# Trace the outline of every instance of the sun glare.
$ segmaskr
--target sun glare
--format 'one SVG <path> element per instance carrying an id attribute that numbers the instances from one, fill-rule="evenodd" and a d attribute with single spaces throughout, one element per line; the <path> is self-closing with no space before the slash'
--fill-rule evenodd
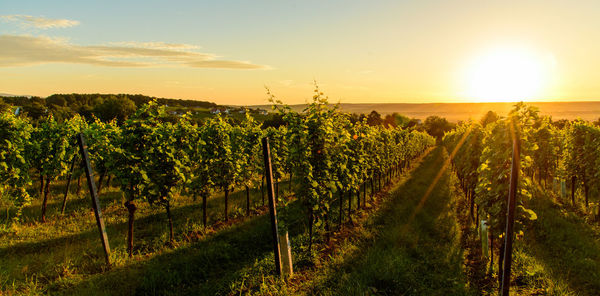
<path id="1" fill-rule="evenodd" d="M 483 102 L 494 102 L 525 101 L 535 99 L 539 97 L 548 79 L 548 62 L 543 55 L 539 54 L 527 49 L 521 48 L 496 48 L 496 49 L 488 51 L 474 59 L 468 68 L 466 76 L 467 83 L 466 92 L 467 99 Z"/>

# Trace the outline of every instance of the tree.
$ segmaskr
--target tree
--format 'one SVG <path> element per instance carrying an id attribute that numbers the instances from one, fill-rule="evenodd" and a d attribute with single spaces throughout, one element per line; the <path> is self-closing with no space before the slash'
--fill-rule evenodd
<path id="1" fill-rule="evenodd" d="M 66 107 L 67 106 L 67 102 L 65 98 L 63 96 L 53 95 L 55 96 L 51 96 L 46 99 L 46 103 L 49 105 L 54 105 L 62 107 Z"/>
<path id="2" fill-rule="evenodd" d="M 0 112 L 4 112 L 6 110 L 11 106 L 5 102 L 4 102 L 2 98 L 0 98 Z"/>
<path id="3" fill-rule="evenodd" d="M 425 131 L 438 140 L 441 140 L 444 135 L 444 133 L 450 131 L 455 126 L 450 123 L 444 118 L 437 116 L 430 116 L 425 119 L 424 125 Z"/>
<path id="4" fill-rule="evenodd" d="M 382 123 L 381 115 L 376 111 L 374 109 L 367 117 L 367 124 L 374 126 L 381 125 Z"/>
<path id="5" fill-rule="evenodd" d="M 93 108 L 93 113 L 99 118 L 105 121 L 109 121 L 116 118 L 119 123 L 123 123 L 129 116 L 135 112 L 136 108 L 135 103 L 127 97 L 118 98 L 115 96 L 110 96 L 101 103 L 97 105 Z"/>
<path id="6" fill-rule="evenodd" d="M 420 120 L 415 118 L 412 118 L 407 122 L 406 127 L 407 128 L 413 128 L 420 131 L 423 131 L 422 125 Z"/>
<path id="7" fill-rule="evenodd" d="M 494 112 L 490 110 L 483 116 L 480 122 L 482 127 L 484 127 L 484 128 L 489 124 L 493 122 L 496 122 L 499 118 L 499 116 Z"/>
<path id="8" fill-rule="evenodd" d="M 32 102 L 31 104 L 23 106 L 23 110 L 26 115 L 35 120 L 45 117 L 48 111 L 47 107 L 43 104 L 38 102 Z"/>
<path id="9" fill-rule="evenodd" d="M 392 114 L 395 120 L 396 126 L 403 128 L 406 128 L 411 120 L 409 117 L 396 113 L 394 113 Z"/>
<path id="10" fill-rule="evenodd" d="M 386 127 L 393 128 L 397 127 L 396 118 L 394 115 L 390 114 L 389 114 L 387 115 L 386 115 L 384 120 L 383 121 L 383 125 Z"/>

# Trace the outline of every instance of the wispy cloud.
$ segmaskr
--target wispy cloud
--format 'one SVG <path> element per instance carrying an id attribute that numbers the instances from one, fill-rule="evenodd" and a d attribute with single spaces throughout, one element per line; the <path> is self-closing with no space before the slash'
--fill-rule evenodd
<path id="1" fill-rule="evenodd" d="M 110 42 L 109 45 L 117 46 L 134 47 L 139 47 L 159 49 L 187 50 L 198 49 L 200 48 L 200 46 L 188 44 L 173 43 L 157 42 L 140 42 L 130 41 L 128 42 Z"/>
<path id="2" fill-rule="evenodd" d="M 27 15 L 2 15 L 0 18 L 6 22 L 15 22 L 19 23 L 22 27 L 31 27 L 39 29 L 64 28 L 76 26 L 80 24 L 79 21 L 64 19 L 51 19 L 42 17 L 38 17 Z"/>
<path id="3" fill-rule="evenodd" d="M 11 35 L 0 35 L 0 67 L 10 67 L 52 63 L 71 63 L 115 67 L 178 67 L 237 69 L 265 69 L 269 66 L 254 64 L 250 62 L 218 59 L 216 55 L 208 53 L 203 53 L 193 50 L 199 47 L 183 44 L 171 44 L 159 42 L 143 43 L 124 43 L 104 45 L 84 46 L 70 43 L 66 40 L 41 36 Z"/>
<path id="4" fill-rule="evenodd" d="M 293 85 L 295 81 L 287 79 L 289 80 L 283 80 L 279 81 L 280 84 L 284 86 L 289 87 Z"/>

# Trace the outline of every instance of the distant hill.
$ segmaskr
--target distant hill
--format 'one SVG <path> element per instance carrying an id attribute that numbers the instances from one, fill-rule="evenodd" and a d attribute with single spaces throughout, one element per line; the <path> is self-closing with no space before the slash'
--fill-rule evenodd
<path id="1" fill-rule="evenodd" d="M 450 121 L 455 122 L 472 118 L 478 120 L 487 112 L 491 110 L 503 116 L 506 115 L 515 103 L 426 103 L 422 104 L 408 103 L 355 104 L 342 103 L 340 106 L 343 111 L 351 113 L 369 113 L 374 110 L 383 115 L 394 113 L 398 113 L 412 118 L 423 119 L 429 116 L 434 115 L 444 117 Z M 589 102 L 527 102 L 527 104 L 536 106 L 539 108 L 542 115 L 550 115 L 554 120 L 563 119 L 573 119 L 580 118 L 585 120 L 594 121 L 600 119 L 600 101 L 591 101 Z M 306 104 L 290 105 L 295 110 L 301 110 L 305 108 Z M 253 106 L 270 110 L 269 105 L 263 105 L 259 106 Z"/>

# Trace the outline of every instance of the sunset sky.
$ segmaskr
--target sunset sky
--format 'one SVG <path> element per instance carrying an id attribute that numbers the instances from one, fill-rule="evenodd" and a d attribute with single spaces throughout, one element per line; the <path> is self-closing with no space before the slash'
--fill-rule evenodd
<path id="1" fill-rule="evenodd" d="M 504 101 L 508 100 L 569 101 L 596 100 L 600 99 L 600 1 L 347 1 L 52 1 L 2 0 L 0 6 L 0 93 L 46 96 L 55 93 L 135 93 L 163 97 L 206 100 L 222 104 L 250 105 L 267 103 L 266 86 L 287 103 L 302 103 L 312 96 L 312 85 L 314 79 L 332 100 L 348 103 Z"/>

